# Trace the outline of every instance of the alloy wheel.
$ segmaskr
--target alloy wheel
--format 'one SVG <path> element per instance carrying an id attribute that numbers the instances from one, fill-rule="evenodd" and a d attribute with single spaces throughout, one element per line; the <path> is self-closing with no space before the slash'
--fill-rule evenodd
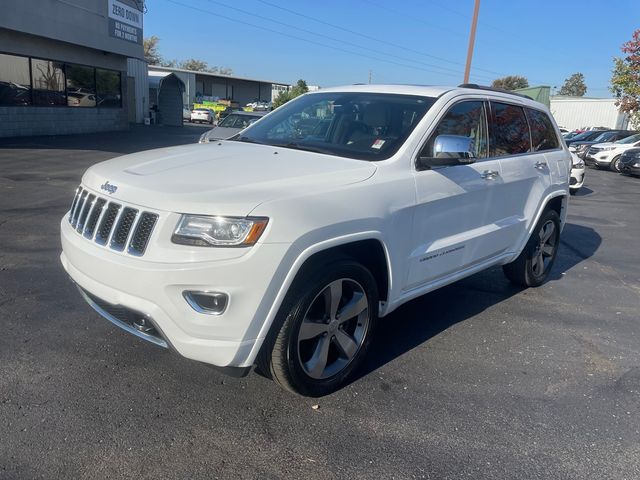
<path id="1" fill-rule="evenodd" d="M 539 241 L 534 250 L 532 261 L 532 268 L 533 274 L 537 277 L 543 276 L 548 269 L 553 259 L 555 252 L 557 239 L 556 232 L 556 227 L 553 221 L 550 220 L 545 222 L 538 233 Z"/>

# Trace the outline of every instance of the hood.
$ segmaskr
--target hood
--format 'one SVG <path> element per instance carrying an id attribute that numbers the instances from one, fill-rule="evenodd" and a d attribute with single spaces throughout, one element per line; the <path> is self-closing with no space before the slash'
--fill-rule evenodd
<path id="1" fill-rule="evenodd" d="M 240 128 L 216 127 L 203 134 L 202 138 L 206 138 L 210 141 L 218 140 L 227 139 L 238 133 L 243 130 Z"/>
<path id="2" fill-rule="evenodd" d="M 370 162 L 350 159 L 291 149 L 229 141 L 157 149 L 123 156 L 94 165 L 83 176 L 83 184 L 105 196 L 152 209 L 176 212 L 215 215 L 244 216 L 261 203 L 279 198 L 306 194 L 317 191 L 326 190 L 364 181 L 374 174 L 377 167 Z"/>

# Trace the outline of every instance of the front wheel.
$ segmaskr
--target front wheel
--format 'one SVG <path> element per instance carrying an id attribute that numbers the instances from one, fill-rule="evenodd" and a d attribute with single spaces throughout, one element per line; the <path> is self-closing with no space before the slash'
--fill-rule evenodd
<path id="1" fill-rule="evenodd" d="M 621 170 L 621 156 L 618 156 L 614 158 L 611 163 L 610 166 L 611 171 L 618 172 L 618 174 Z"/>
<path id="2" fill-rule="evenodd" d="M 369 270 L 355 261 L 343 260 L 321 266 L 297 278 L 276 319 L 274 335 L 267 339 L 259 363 L 259 368 L 264 372 L 268 371 L 273 379 L 284 388 L 301 395 L 320 396 L 328 394 L 342 387 L 364 358 L 369 346 L 377 318 L 378 294 L 375 280 Z"/>
<path id="3" fill-rule="evenodd" d="M 560 220 L 557 212 L 553 210 L 546 210 L 542 215 L 525 247 L 516 260 L 503 266 L 503 271 L 508 279 L 516 285 L 527 287 L 535 287 L 541 285 L 548 277 L 556 257 L 559 245 L 560 231 Z"/>

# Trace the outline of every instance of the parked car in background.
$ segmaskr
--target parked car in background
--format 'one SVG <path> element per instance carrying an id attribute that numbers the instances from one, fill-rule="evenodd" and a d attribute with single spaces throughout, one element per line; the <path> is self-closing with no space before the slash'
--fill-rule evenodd
<path id="1" fill-rule="evenodd" d="M 584 159 L 589 147 L 595 144 L 609 142 L 614 142 L 628 137 L 639 132 L 626 130 L 611 130 L 603 132 L 592 140 L 584 141 L 578 141 L 574 142 L 569 146 L 569 150 Z"/>
<path id="2" fill-rule="evenodd" d="M 198 143 L 207 143 L 216 140 L 227 139 L 238 133 L 267 114 L 267 112 L 249 112 L 239 111 L 230 114 L 221 121 L 218 122 L 217 126 L 201 135 Z"/>
<path id="3" fill-rule="evenodd" d="M 214 120 L 214 115 L 212 111 L 208 109 L 204 108 L 197 108 L 193 110 L 192 109 L 190 117 L 190 121 L 196 123 L 206 123 L 213 124 Z"/>
<path id="4" fill-rule="evenodd" d="M 591 146 L 585 156 L 585 164 L 598 168 L 608 168 L 613 171 L 619 172 L 621 155 L 626 151 L 635 147 L 640 147 L 640 133 L 612 143 L 602 143 Z"/>
<path id="5" fill-rule="evenodd" d="M 234 112 L 243 111 L 245 111 L 240 107 L 227 106 L 224 110 L 218 112 L 217 117 L 218 123 L 225 118 L 230 114 Z"/>
<path id="6" fill-rule="evenodd" d="M 569 146 L 576 142 L 581 141 L 588 141 L 600 135 L 604 130 L 599 131 L 584 131 L 579 133 L 570 139 L 565 139 L 565 143 Z"/>
<path id="7" fill-rule="evenodd" d="M 622 153 L 620 160 L 620 173 L 629 175 L 640 176 L 640 148 L 631 148 Z"/>
<path id="8" fill-rule="evenodd" d="M 570 173 L 570 181 L 569 186 L 570 190 L 570 194 L 574 195 L 582 187 L 584 183 L 585 171 L 586 169 L 584 161 L 574 153 L 571 153 L 572 161 L 572 167 Z"/>

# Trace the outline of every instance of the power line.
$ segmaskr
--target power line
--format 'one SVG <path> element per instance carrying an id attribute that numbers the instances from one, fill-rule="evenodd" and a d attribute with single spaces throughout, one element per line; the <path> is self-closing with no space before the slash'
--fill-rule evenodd
<path id="1" fill-rule="evenodd" d="M 300 17 L 352 34 L 379 43 L 399 48 L 403 50 L 451 64 L 462 66 L 464 66 L 464 63 L 451 60 L 422 52 L 403 45 L 384 40 L 328 22 L 273 3 L 266 0 L 257 0 L 259 2 Z M 499 72 L 478 68 L 475 69 L 500 76 L 506 75 Z M 437 26 L 438 28 L 452 32 L 452 30 Z M 367 2 L 379 7 L 382 8 L 372 2 Z M 458 36 L 459 36 L 457 32 L 453 33 Z"/>
<path id="2" fill-rule="evenodd" d="M 205 0 L 209 2 L 240 13 L 271 22 L 282 26 L 336 42 L 371 52 L 372 50 L 365 46 L 345 40 L 322 34 L 303 28 L 262 15 L 235 7 L 216 0 Z M 431 68 L 433 68 L 459 75 L 461 74 L 460 70 L 453 69 L 423 62 L 422 61 L 396 55 L 397 54 L 382 52 L 376 52 L 383 55 L 391 57 L 404 62 L 409 62 L 419 64 Z M 264 2 L 270 5 L 269 2 Z"/>
<path id="3" fill-rule="evenodd" d="M 282 32 L 263 26 L 231 17 L 215 12 L 196 7 L 174 0 L 164 0 L 170 3 L 189 9 L 227 20 L 259 29 L 308 43 L 331 49 L 352 55 L 358 56 L 404 67 L 436 74 L 460 78 L 459 74 L 448 73 L 444 72 L 439 72 L 382 58 L 353 51 L 319 42 L 287 33 Z"/>

